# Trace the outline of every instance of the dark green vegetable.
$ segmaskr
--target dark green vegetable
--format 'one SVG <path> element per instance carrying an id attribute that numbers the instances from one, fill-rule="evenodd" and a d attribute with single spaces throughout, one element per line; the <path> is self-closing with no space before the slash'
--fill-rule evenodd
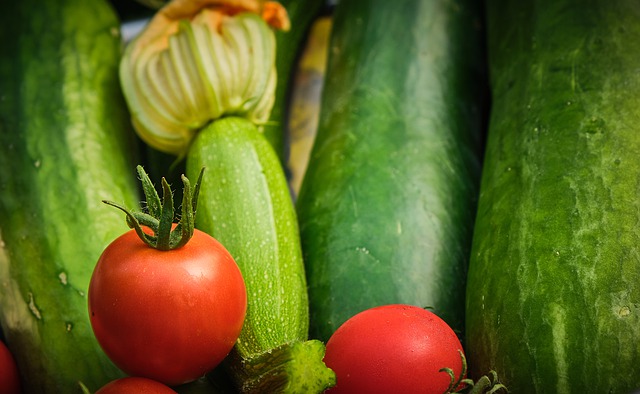
<path id="1" fill-rule="evenodd" d="M 640 143 L 640 73 L 640 4 L 636 1 L 569 0 L 516 2 L 492 0 L 488 2 L 488 47 L 493 104 L 467 288 L 467 355 L 472 376 L 493 368 L 513 393 L 628 393 L 640 386 Z"/>
<path id="2" fill-rule="evenodd" d="M 0 320 L 5 337 L 18 363 L 26 393 L 67 393 L 80 392 L 79 380 L 94 390 L 122 374 L 105 356 L 93 336 L 87 312 L 86 293 L 93 266 L 106 245 L 126 228 L 121 216 L 101 203 L 102 198 L 108 197 L 127 205 L 137 205 L 138 195 L 130 154 L 134 135 L 128 123 L 128 116 L 118 85 L 117 70 L 121 47 L 118 20 L 107 1 L 60 0 L 56 1 L 7 1 L 0 6 L 0 189 Z"/>
<path id="3" fill-rule="evenodd" d="M 416 1 L 342 1 L 336 7 L 318 131 L 297 204 L 309 287 L 312 336 L 325 340 L 349 317 L 366 308 L 382 304 L 401 303 L 430 307 L 457 331 L 462 331 L 464 318 L 464 287 L 480 172 L 483 76 L 480 18 L 476 2 Z"/>

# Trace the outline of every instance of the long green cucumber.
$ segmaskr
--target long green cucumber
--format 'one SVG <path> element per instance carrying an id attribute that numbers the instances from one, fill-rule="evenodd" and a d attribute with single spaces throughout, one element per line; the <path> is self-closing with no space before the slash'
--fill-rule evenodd
<path id="1" fill-rule="evenodd" d="M 216 121 L 199 132 L 192 144 L 187 159 L 187 175 L 197 174 L 203 166 L 207 168 L 200 191 L 196 222 L 196 227 L 211 234 L 229 250 L 243 273 L 247 290 L 247 314 L 243 328 L 232 355 L 230 369 L 244 392 L 295 392 L 306 393 L 321 392 L 333 382 L 334 374 L 323 365 L 324 345 L 320 342 L 307 342 L 309 321 L 306 283 L 295 210 L 281 163 L 274 149 L 254 124 L 244 118 L 226 117 Z M 283 375 L 283 379 L 261 381 L 262 377 L 277 374 Z M 275 381 L 283 386 L 271 386 Z"/>
<path id="2" fill-rule="evenodd" d="M 513 393 L 628 393 L 640 387 L 640 133 L 640 73 L 640 3 L 633 1 L 573 0 L 516 2 L 493 0 L 487 2 L 488 49 L 493 103 L 467 287 L 467 354 L 472 374 L 494 369 Z"/>
<path id="3" fill-rule="evenodd" d="M 336 5 L 317 134 L 297 202 L 302 243 L 310 294 L 311 336 L 325 340 L 347 319 L 361 310 L 380 304 L 405 303 L 431 308 L 460 333 L 464 323 L 464 288 L 480 173 L 483 67 L 479 9 L 474 1 L 341 1 Z"/>
<path id="4" fill-rule="evenodd" d="M 87 313 L 86 292 L 93 267 L 104 247 L 126 228 L 121 216 L 101 203 L 102 198 L 110 198 L 125 204 L 138 204 L 138 198 L 129 148 L 134 139 L 118 83 L 117 70 L 121 48 L 118 20 L 107 1 L 60 0 L 43 2 L 37 1 L 2 2 L 0 9 L 0 209 L 1 252 L 0 257 L 0 321 L 9 346 L 17 360 L 26 393 L 67 393 L 80 392 L 79 380 L 93 390 L 121 374 L 106 357 L 93 337 Z"/>

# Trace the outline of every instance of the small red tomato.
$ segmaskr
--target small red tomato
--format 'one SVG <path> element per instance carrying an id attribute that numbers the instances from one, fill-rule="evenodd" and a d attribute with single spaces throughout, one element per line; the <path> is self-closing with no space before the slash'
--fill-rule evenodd
<path id="1" fill-rule="evenodd" d="M 107 384 L 97 391 L 95 394 L 176 394 L 176 392 L 169 387 L 161 383 L 154 380 L 140 377 L 127 377 L 115 380 Z"/>
<path id="2" fill-rule="evenodd" d="M 327 342 L 324 362 L 336 373 L 337 383 L 328 393 L 402 393 L 441 394 L 445 392 L 451 383 L 450 375 L 439 370 L 446 367 L 452 369 L 457 380 L 463 369 L 461 353 L 462 346 L 455 333 L 443 320 L 433 313 L 415 306 L 395 304 L 371 308 L 355 315 L 338 328 Z"/>
<path id="3" fill-rule="evenodd" d="M 19 394 L 21 391 L 20 379 L 18 369 L 14 358 L 4 342 L 0 341 L 0 394 Z"/>
<path id="4" fill-rule="evenodd" d="M 232 348 L 240 333 L 246 313 L 246 289 L 240 270 L 229 252 L 217 240 L 197 229 L 186 245 L 172 250 L 157 250 L 145 244 L 132 229 L 115 240 L 105 249 L 96 266 L 90 282 L 88 297 L 90 319 L 95 336 L 105 352 L 116 365 L 130 375 L 145 377 L 173 386 L 198 379 L 219 364 Z"/>

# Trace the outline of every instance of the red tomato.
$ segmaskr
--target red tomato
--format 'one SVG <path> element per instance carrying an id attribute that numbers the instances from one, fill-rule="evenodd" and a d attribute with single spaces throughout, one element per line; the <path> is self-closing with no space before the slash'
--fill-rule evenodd
<path id="1" fill-rule="evenodd" d="M 0 340 L 0 394 L 19 394 L 21 389 L 20 379 L 17 366 L 13 357 L 6 345 Z"/>
<path id="2" fill-rule="evenodd" d="M 325 364 L 336 372 L 337 384 L 326 393 L 402 393 L 443 394 L 452 382 L 447 372 L 438 372 L 442 368 L 447 367 L 452 369 L 457 379 L 463 369 L 462 358 L 459 352 L 463 348 L 455 333 L 443 320 L 433 313 L 415 306 L 393 304 L 371 308 L 355 315 L 338 328 L 328 341 L 326 347 Z"/>
<path id="3" fill-rule="evenodd" d="M 126 377 L 110 382 L 97 391 L 95 394 L 176 394 L 176 391 L 161 383 L 150 379 L 139 377 Z"/>
<path id="4" fill-rule="evenodd" d="M 118 367 L 130 375 L 145 377 L 173 386 L 198 379 L 219 364 L 232 348 L 241 331 L 247 307 L 246 290 L 240 270 L 227 250 L 216 240 L 207 234 L 196 229 L 193 236 L 185 246 L 174 250 L 162 251 L 149 247 L 140 240 L 133 229 L 115 240 L 105 249 L 96 266 L 90 283 L 88 297 L 90 319 L 94 333 L 103 350 Z"/>

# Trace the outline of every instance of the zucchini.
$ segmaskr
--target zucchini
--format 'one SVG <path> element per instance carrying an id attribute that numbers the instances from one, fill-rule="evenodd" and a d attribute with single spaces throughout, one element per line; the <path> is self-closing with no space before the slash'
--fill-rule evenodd
<path id="1" fill-rule="evenodd" d="M 380 304 L 401 303 L 430 307 L 459 333 L 464 329 L 464 287 L 480 172 L 483 78 L 483 68 L 479 10 L 474 1 L 417 0 L 397 2 L 377 0 L 373 1 L 341 1 L 336 5 L 317 133 L 297 202 L 303 251 L 309 287 L 312 337 L 326 340 L 348 318 L 360 311 Z"/>
<path id="2" fill-rule="evenodd" d="M 320 392 L 335 383 L 335 374 L 323 364 L 324 344 L 319 341 L 308 341 L 308 302 L 296 215 L 280 157 L 262 132 L 265 121 L 269 119 L 274 100 L 277 75 L 275 63 L 276 42 L 272 28 L 289 27 L 289 20 L 282 6 L 274 2 L 246 2 L 238 13 L 237 4 L 219 5 L 200 9 L 185 2 L 170 2 L 157 13 L 142 34 L 130 43 L 121 62 L 120 77 L 135 129 L 145 142 L 159 150 L 186 159 L 186 175 L 198 174 L 202 167 L 209 167 L 200 190 L 196 226 L 219 240 L 234 257 L 243 274 L 247 290 L 248 306 L 244 327 L 236 345 L 224 366 L 241 392 L 268 392 L 307 393 Z"/>
<path id="3" fill-rule="evenodd" d="M 238 117 L 226 117 L 215 121 L 197 134 L 187 156 L 187 177 L 198 173 L 203 166 L 207 168 L 199 194 L 199 202 L 196 218 L 196 227 L 210 234 L 228 248 L 242 272 L 247 289 L 247 313 L 243 329 L 227 364 L 229 371 L 242 392 L 255 392 L 320 393 L 335 383 L 335 375 L 323 364 L 324 346 L 320 341 L 307 341 L 309 317 L 305 275 L 295 211 L 281 163 L 275 151 L 266 138 L 250 120 Z"/>
<path id="4" fill-rule="evenodd" d="M 7 342 L 18 363 L 26 393 L 67 393 L 80 392 L 79 380 L 93 391 L 123 374 L 108 360 L 93 336 L 87 312 L 86 292 L 94 264 L 107 244 L 127 228 L 120 215 L 101 203 L 106 196 L 128 205 L 138 203 L 138 190 L 132 172 L 134 135 L 128 123 L 128 116 L 118 83 L 118 65 L 121 48 L 118 19 L 107 1 L 60 0 L 43 2 L 42 1 L 3 2 L 0 9 L 0 78 L 2 101 L 0 108 L 0 232 L 2 237 L 0 259 L 0 319 Z"/>
<path id="5" fill-rule="evenodd" d="M 278 84 L 275 88 L 274 103 L 268 122 L 263 126 L 263 132 L 278 154 L 283 162 L 288 154 L 287 147 L 287 121 L 292 77 L 300 52 L 312 23 L 323 10 L 325 0 L 282 0 L 278 2 L 285 8 L 292 25 L 288 31 L 275 31 L 275 37 L 277 50 L 276 55 L 276 64 Z M 170 0 L 137 0 L 141 7 L 153 10 L 158 10 L 167 4 Z M 113 0 L 125 16 L 137 11 L 135 4 L 128 0 L 119 1 Z"/>
<path id="6" fill-rule="evenodd" d="M 278 82 L 275 87 L 274 102 L 269 119 L 262 127 L 262 131 L 275 150 L 282 162 L 286 163 L 289 153 L 290 140 L 294 137 L 289 124 L 291 95 L 292 85 L 294 81 L 293 75 L 300 55 L 301 49 L 305 44 L 310 30 L 317 16 L 323 12 L 324 0 L 283 0 L 279 2 L 287 10 L 291 24 L 289 31 L 274 30 L 276 48 L 275 61 Z M 146 147 L 145 153 L 147 154 L 146 166 L 151 168 L 150 173 L 163 173 L 172 183 L 181 184 L 180 178 L 184 165 L 184 161 L 176 161 L 175 156 L 160 152 L 150 147 Z M 164 0 L 140 0 L 140 3 L 145 3 L 150 8 L 153 2 L 159 9 Z M 180 188 L 176 192 L 176 199 L 179 200 Z"/>
<path id="7" fill-rule="evenodd" d="M 516 2 L 493 0 L 487 2 L 488 51 L 493 102 L 468 279 L 467 296 L 467 354 L 472 376 L 493 368 L 513 393 L 627 393 L 640 387 L 640 165 L 640 135 L 637 124 L 640 117 L 640 61 L 640 5 L 637 1 L 571 0 L 554 1 L 534 0 Z"/>

